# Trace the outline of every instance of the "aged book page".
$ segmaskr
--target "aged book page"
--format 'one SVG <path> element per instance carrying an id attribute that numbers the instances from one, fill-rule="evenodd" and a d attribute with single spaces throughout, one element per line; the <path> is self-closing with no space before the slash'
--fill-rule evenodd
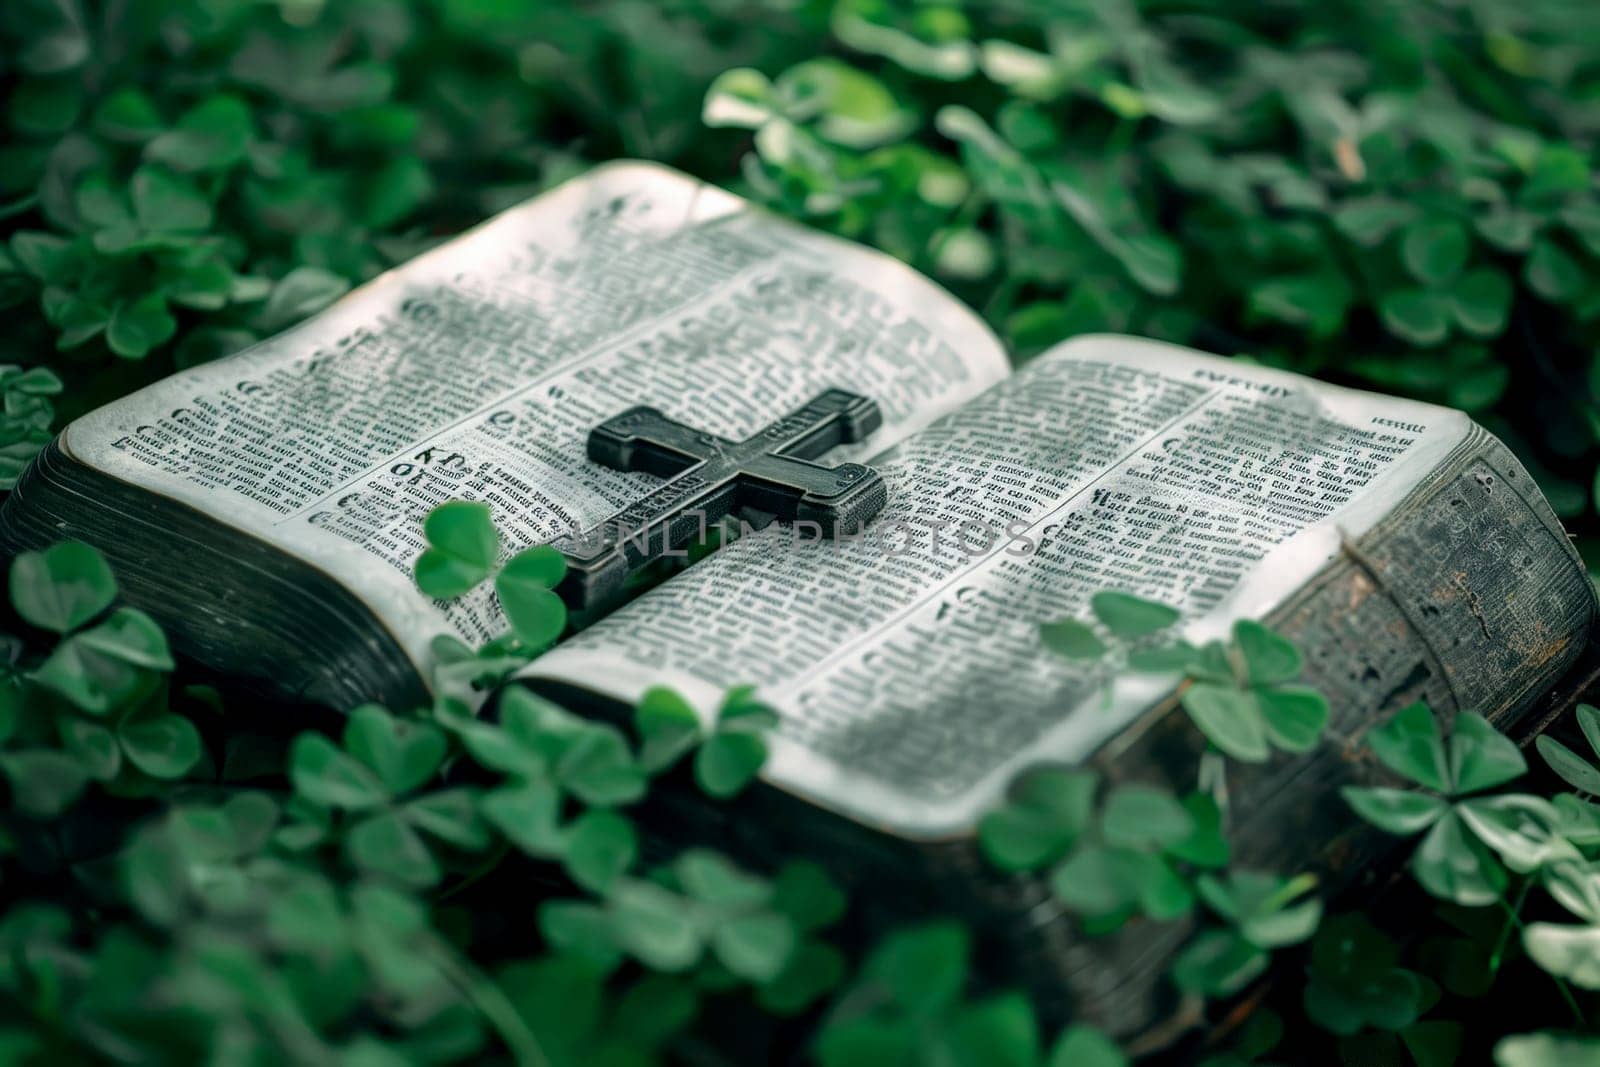
<path id="1" fill-rule="evenodd" d="M 1005 376 L 1009 368 L 997 341 L 973 314 L 922 276 L 884 255 L 778 220 L 721 191 L 656 165 L 625 163 L 602 166 L 381 277 L 303 325 L 224 360 L 173 377 L 72 423 L 62 440 L 69 456 L 122 480 L 168 495 L 319 567 L 363 599 L 419 666 L 431 637 L 450 630 L 476 643 L 505 630 L 490 587 L 448 604 L 422 597 L 410 579 L 426 511 L 449 499 L 477 499 L 491 503 L 509 552 L 599 523 L 657 484 L 648 474 L 615 472 L 585 460 L 588 429 L 626 407 L 645 402 L 708 432 L 738 439 L 756 432 L 828 387 L 844 387 L 875 398 L 885 423 L 869 443 L 836 450 L 834 463 L 897 441 Z"/>
<path id="2" fill-rule="evenodd" d="M 1447 409 L 1328 386 L 1285 373 L 1126 337 L 1085 337 L 1059 346 L 971 403 L 872 460 L 888 481 L 891 501 L 864 537 L 839 543 L 807 540 L 780 526 L 745 536 L 532 664 L 529 676 L 592 686 L 601 677 L 615 698 L 632 701 L 650 684 L 672 683 L 706 708 L 731 684 L 757 684 L 783 717 L 768 780 L 858 820 L 926 839 L 960 832 L 988 807 L 1020 766 L 1038 760 L 1081 761 L 1169 689 L 1172 679 L 1119 680 L 1107 697 L 1101 668 L 1077 666 L 1040 649 L 1039 622 L 1085 615 L 1090 595 L 1108 587 L 1158 599 L 1183 610 L 1182 632 L 1195 642 L 1225 635 L 1235 618 L 1266 615 L 1427 478 L 1472 429 L 1467 416 Z"/>

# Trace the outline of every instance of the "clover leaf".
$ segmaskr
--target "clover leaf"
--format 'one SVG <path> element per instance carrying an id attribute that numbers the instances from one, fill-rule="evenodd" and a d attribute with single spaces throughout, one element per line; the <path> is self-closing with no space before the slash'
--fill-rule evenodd
<path id="1" fill-rule="evenodd" d="M 1581 756 L 1553 737 L 1542 734 L 1534 740 L 1538 751 L 1552 770 L 1581 793 L 1600 795 L 1600 767 Z M 1588 704 L 1579 703 L 1576 710 L 1576 716 L 1582 732 L 1596 758 L 1600 760 L 1600 709 Z"/>
<path id="2" fill-rule="evenodd" d="M 766 735 L 776 728 L 779 720 L 774 710 L 755 699 L 753 687 L 736 687 L 728 692 L 718 712 L 714 728 L 695 753 L 693 773 L 702 790 L 713 797 L 724 799 L 737 795 L 756 777 L 766 760 L 769 749 Z"/>
<path id="3" fill-rule="evenodd" d="M 363 705 L 349 714 L 340 746 L 316 731 L 299 734 L 290 747 L 289 774 L 297 795 L 321 808 L 342 810 L 352 817 L 343 843 L 350 860 L 359 869 L 412 886 L 432 886 L 442 875 L 442 867 L 431 841 L 472 852 L 489 843 L 472 789 L 461 787 L 418 794 L 435 777 L 447 753 L 447 738 L 439 727 L 427 721 L 399 718 L 378 705 Z"/>
<path id="4" fill-rule="evenodd" d="M 1265 762 L 1274 747 L 1296 754 L 1311 750 L 1321 735 L 1331 713 L 1326 699 L 1313 688 L 1289 684 L 1302 670 L 1302 660 L 1296 645 L 1261 623 L 1242 619 L 1235 624 L 1230 645 L 1213 642 L 1193 653 L 1186 668 L 1192 680 L 1181 696 L 1183 708 L 1208 740 L 1225 754 L 1246 762 Z"/>
<path id="5" fill-rule="evenodd" d="M 1435 716 L 1425 704 L 1409 705 L 1367 736 L 1367 745 L 1385 766 L 1438 795 L 1416 794 L 1385 787 L 1345 787 L 1340 793 L 1360 816 L 1389 833 L 1406 836 L 1429 831 L 1410 861 L 1414 875 L 1431 894 L 1468 906 L 1482 906 L 1500 898 L 1508 879 L 1496 855 L 1515 870 L 1524 871 L 1569 855 L 1571 848 L 1559 832 L 1560 814 L 1548 803 L 1533 797 L 1467 798 L 1471 794 L 1499 786 L 1523 774 L 1527 766 L 1517 747 L 1480 716 L 1466 712 L 1457 715 L 1448 748 L 1443 741 Z"/>
<path id="6" fill-rule="evenodd" d="M 429 596 L 447 599 L 466 593 L 488 578 L 497 559 L 500 540 L 488 506 L 477 502 L 454 501 L 439 506 L 430 512 L 424 523 L 424 534 L 429 547 L 418 557 L 415 566 L 415 578 L 420 589 Z"/>
<path id="7" fill-rule="evenodd" d="M 566 573 L 566 558 L 552 546 L 537 546 L 518 553 L 510 558 L 495 577 L 494 584 L 500 603 L 515 634 L 528 648 L 541 649 L 553 644 L 565 629 L 567 618 L 566 605 L 554 591 Z"/>

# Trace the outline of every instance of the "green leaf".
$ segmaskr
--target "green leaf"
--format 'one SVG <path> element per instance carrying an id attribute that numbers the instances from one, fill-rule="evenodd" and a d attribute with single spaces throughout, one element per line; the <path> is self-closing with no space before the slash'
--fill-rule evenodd
<path id="1" fill-rule="evenodd" d="M 1449 753 L 1454 795 L 1465 795 L 1498 786 L 1519 777 L 1527 771 L 1526 761 L 1513 741 L 1496 731 L 1482 716 L 1473 713 L 1457 714 L 1449 744 Z"/>
<path id="2" fill-rule="evenodd" d="M 1451 294 L 1451 308 L 1456 321 L 1463 330 L 1478 337 L 1491 338 L 1499 336 L 1506 326 L 1513 295 L 1513 285 L 1504 273 L 1494 268 L 1484 267 L 1468 272 L 1458 280 Z"/>
<path id="3" fill-rule="evenodd" d="M 1185 808 L 1170 792 L 1156 787 L 1135 783 L 1115 787 L 1108 797 L 1101 815 L 1102 833 L 1107 844 L 1139 850 L 1157 850 L 1183 841 L 1193 832 L 1194 824 Z"/>
<path id="4" fill-rule="evenodd" d="M 694 775 L 701 789 L 709 795 L 721 799 L 728 799 L 738 794 L 757 776 L 767 757 L 768 749 L 765 739 L 757 734 L 739 731 L 718 731 L 705 741 L 696 753 L 694 761 Z"/>
<path id="5" fill-rule="evenodd" d="M 134 212 L 139 224 L 147 230 L 163 233 L 175 233 L 205 231 L 212 223 L 212 205 L 190 181 L 161 168 L 146 166 L 135 171 L 130 184 Z"/>
<path id="6" fill-rule="evenodd" d="M 403 154 L 393 158 L 376 170 L 364 184 L 363 194 L 359 201 L 360 218 L 367 226 L 380 230 L 394 227 L 418 210 L 434 195 L 435 185 L 427 164 L 415 155 Z"/>
<path id="7" fill-rule="evenodd" d="M 319 805 L 343 808 L 355 811 L 366 810 L 384 804 L 389 799 L 381 781 L 371 769 L 347 754 L 321 733 L 305 732 L 296 737 L 290 747 L 289 776 L 296 792 Z"/>
<path id="8" fill-rule="evenodd" d="M 617 943 L 651 969 L 670 972 L 685 970 L 699 960 L 703 947 L 703 937 L 686 900 L 660 886 L 650 882 L 623 880 L 617 884 L 607 902 L 607 909 Z"/>
<path id="9" fill-rule="evenodd" d="M 828 141 L 851 148 L 864 149 L 887 143 L 903 135 L 914 122 L 913 117 L 902 108 L 884 83 L 866 72 L 831 56 L 802 61 L 779 76 L 776 87 L 780 95 L 793 103 L 790 116 L 798 118 L 795 112 L 803 111 L 814 115 L 813 123 L 818 134 Z"/>
<path id="10" fill-rule="evenodd" d="M 838 986 L 847 970 L 842 952 L 823 942 L 803 942 L 798 945 L 781 973 L 758 990 L 757 999 L 763 1009 L 781 1017 L 798 1015 Z"/>
<path id="11" fill-rule="evenodd" d="M 735 68 L 723 72 L 715 78 L 707 90 L 702 111 L 702 120 L 707 126 L 757 129 L 775 116 L 778 104 L 772 84 L 762 72 L 750 68 Z"/>
<path id="12" fill-rule="evenodd" d="M 65 282 L 77 269 L 73 246 L 59 235 L 44 232 L 24 230 L 16 233 L 11 237 L 9 247 L 11 254 L 24 270 L 37 279 L 48 284 Z"/>
<path id="13" fill-rule="evenodd" d="M 243 160 L 253 134 L 253 123 L 248 104 L 238 97 L 226 94 L 217 94 L 209 97 L 180 117 L 172 130 L 155 138 L 146 148 L 146 158 L 163 163 L 179 171 L 223 170 Z"/>
<path id="14" fill-rule="evenodd" d="M 1092 772 L 1045 769 L 1029 773 L 1018 780 L 1007 803 L 987 813 L 978 824 L 979 843 L 988 859 L 1002 870 L 1032 870 L 1059 859 L 1089 824 L 1098 779 Z"/>
<path id="15" fill-rule="evenodd" d="M 985 1067 L 1036 1067 L 1039 1061 L 1039 1028 L 1031 1001 L 1022 993 L 1002 993 L 958 1010 L 943 1035 L 950 1058 L 941 1061 L 959 1064 L 981 1064 Z"/>
<path id="16" fill-rule="evenodd" d="M 1524 253 L 1530 248 L 1541 225 L 1541 220 L 1529 212 L 1501 207 L 1475 218 L 1474 223 L 1479 233 L 1487 242 L 1505 252 Z"/>
<path id="17" fill-rule="evenodd" d="M 1126 640 L 1136 639 L 1170 627 L 1181 617 L 1178 611 L 1166 605 L 1117 591 L 1102 591 L 1091 598 L 1091 609 L 1096 618 L 1116 637 Z"/>
<path id="18" fill-rule="evenodd" d="M 743 870 L 722 853 L 707 848 L 693 848 L 682 853 L 673 864 L 673 870 L 685 893 L 691 898 L 714 906 L 719 912 L 740 911 L 768 903 L 774 890 L 765 880 Z"/>
<path id="19" fill-rule="evenodd" d="M 1584 703 L 1579 703 L 1576 709 L 1576 717 L 1581 730 L 1596 756 L 1600 758 L 1600 708 Z"/>
<path id="20" fill-rule="evenodd" d="M 821 1029 L 816 1042 L 819 1067 L 873 1067 L 880 1064 L 900 1067 L 917 1063 L 919 1051 L 919 1036 L 915 1028 L 898 1019 L 887 1021 L 870 1017 L 842 1019 L 830 1022 Z"/>
<path id="21" fill-rule="evenodd" d="M 176 331 L 176 321 L 167 309 L 164 297 L 160 292 L 154 292 L 130 301 L 121 301 L 115 306 L 106 328 L 106 342 L 114 354 L 129 359 L 141 359 L 151 350 L 169 341 Z"/>
<path id="22" fill-rule="evenodd" d="M 1129 1062 L 1116 1043 L 1098 1030 L 1082 1024 L 1074 1024 L 1063 1031 L 1053 1047 L 1045 1067 L 1128 1067 Z"/>
<path id="23" fill-rule="evenodd" d="M 129 86 L 114 90 L 102 100 L 96 109 L 92 122 L 97 133 L 108 139 L 125 143 L 141 143 L 159 134 L 163 128 L 161 117 L 154 104 L 144 92 L 137 88 Z"/>
<path id="24" fill-rule="evenodd" d="M 1108 243 L 1107 249 L 1121 264 L 1135 282 L 1150 293 L 1159 296 L 1171 296 L 1179 290 L 1183 267 L 1182 249 L 1174 242 L 1164 236 L 1152 234 L 1140 234 L 1114 240 Z"/>
<path id="25" fill-rule="evenodd" d="M 1380 727 L 1368 731 L 1365 742 L 1378 759 L 1391 770 L 1440 794 L 1451 792 L 1452 776 L 1444 747 L 1434 715 L 1427 705 L 1419 702 L 1407 706 Z"/>
<path id="26" fill-rule="evenodd" d="M 1397 229 L 1415 218 L 1417 210 L 1413 204 L 1380 196 L 1371 196 L 1343 202 L 1332 214 L 1333 224 L 1346 236 L 1360 246 L 1375 247 Z"/>
<path id="27" fill-rule="evenodd" d="M 587 723 L 576 739 L 563 754 L 555 769 L 557 781 L 587 805 L 606 807 L 631 803 L 644 795 L 646 783 L 644 772 L 635 761 L 623 735 L 612 726 Z"/>
<path id="28" fill-rule="evenodd" d="M 479 502 L 453 501 L 433 509 L 424 521 L 424 534 L 430 547 L 419 556 L 415 566 L 415 577 L 419 588 L 427 595 L 442 599 L 448 599 L 465 594 L 488 577 L 496 561 L 499 548 L 499 537 L 488 506 Z"/>
<path id="29" fill-rule="evenodd" d="M 49 749 L 0 752 L 0 771 L 4 772 L 10 784 L 13 802 L 22 812 L 35 818 L 52 819 L 60 815 L 76 801 L 89 781 L 88 773 L 78 760 L 62 752 Z"/>
<path id="30" fill-rule="evenodd" d="M 1221 809 L 1215 799 L 1205 793 L 1191 793 L 1183 799 L 1183 804 L 1194 825 L 1194 831 L 1184 840 L 1164 849 L 1166 855 L 1202 868 L 1216 868 L 1226 866 L 1230 859 L 1229 843 L 1223 830 Z"/>
<path id="31" fill-rule="evenodd" d="M 1344 787 L 1340 791 L 1343 798 L 1363 819 L 1392 834 L 1409 835 L 1417 833 L 1433 824 L 1448 810 L 1448 805 L 1438 797 L 1425 793 L 1389 788 Z"/>
<path id="32" fill-rule="evenodd" d="M 530 855 L 546 858 L 562 855 L 566 842 L 559 824 L 561 800 L 560 793 L 553 783 L 546 781 L 531 781 L 494 790 L 484 797 L 481 803 L 483 814 L 511 843 Z"/>
<path id="33" fill-rule="evenodd" d="M 748 685 L 733 686 L 726 692 L 717 713 L 717 727 L 719 731 L 739 731 L 755 733 L 766 733 L 776 729 L 780 723 L 779 715 L 768 705 L 756 698 L 756 687 Z"/>
<path id="34" fill-rule="evenodd" d="M 1529 873 L 1547 864 L 1580 859 L 1579 853 L 1561 834 L 1562 819 L 1554 807 L 1541 797 L 1511 794 L 1471 799 L 1457 805 L 1455 811 L 1478 839 L 1493 849 L 1510 869 L 1519 873 Z"/>
<path id="35" fill-rule="evenodd" d="M 9 590 L 12 604 L 23 619 L 32 625 L 63 635 L 83 625 L 109 607 L 117 592 L 115 581 L 108 565 L 96 550 L 79 541 L 65 541 L 38 552 L 23 552 L 13 560 L 9 577 Z"/>
<path id="36" fill-rule="evenodd" d="M 265 305 L 254 322 L 261 331 L 278 330 L 325 308 L 349 289 L 349 283 L 344 277 L 319 267 L 305 265 L 294 268 L 275 283 Z"/>
<path id="37" fill-rule="evenodd" d="M 1068 619 L 1040 625 L 1040 634 L 1043 645 L 1052 652 L 1070 659 L 1093 660 L 1105 654 L 1106 647 L 1089 626 L 1075 620 Z"/>
<path id="38" fill-rule="evenodd" d="M 699 741 L 701 728 L 698 716 L 692 707 L 676 692 L 664 687 L 652 687 L 645 692 L 635 710 L 634 723 L 642 742 L 639 760 L 647 773 L 657 773 L 671 766 Z"/>
<path id="39" fill-rule="evenodd" d="M 463 787 L 432 792 L 408 801 L 401 809 L 409 822 L 431 835 L 456 847 L 472 851 L 486 847 L 491 840 L 486 824 L 479 816 L 479 802 L 475 792 L 468 788 Z"/>
<path id="40" fill-rule="evenodd" d="M 1086 844 L 1080 846 L 1062 863 L 1055 868 L 1050 877 L 1051 889 L 1056 898 L 1070 910 L 1091 918 L 1108 916 L 1132 909 L 1138 902 L 1137 873 L 1121 854 L 1098 845 Z"/>
<path id="41" fill-rule="evenodd" d="M 1233 639 L 1245 661 L 1249 681 L 1252 685 L 1261 686 L 1274 685 L 1291 680 L 1300 674 L 1302 662 L 1299 650 L 1292 642 L 1265 626 L 1252 620 L 1239 620 L 1233 628 Z"/>
<path id="42" fill-rule="evenodd" d="M 1249 292 L 1249 307 L 1253 314 L 1309 329 L 1315 336 L 1329 336 L 1335 334 L 1343 324 L 1353 296 L 1352 288 L 1343 275 L 1331 272 L 1266 278 Z"/>
<path id="43" fill-rule="evenodd" d="M 593 810 L 581 815 L 571 826 L 564 859 L 567 871 L 580 886 L 602 895 L 631 867 L 637 856 L 638 846 L 632 823 L 622 815 L 609 810 Z"/>
<path id="44" fill-rule="evenodd" d="M 96 627 L 74 634 L 60 644 L 33 675 L 36 681 L 94 715 L 132 702 L 153 687 L 156 671 L 169 670 L 173 666 L 164 637 L 154 622 L 137 610 L 124 608 L 118 610 Z"/>
<path id="45" fill-rule="evenodd" d="M 1158 855 L 1129 852 L 1118 852 L 1116 861 L 1123 867 L 1140 911 L 1156 921 L 1170 921 L 1188 913 L 1193 907 L 1194 897 L 1185 878 L 1177 873 L 1167 861 Z"/>
<path id="46" fill-rule="evenodd" d="M 202 747 L 199 733 L 191 722 L 182 716 L 168 712 L 133 714 L 117 725 L 117 737 L 128 760 L 146 774 L 159 779 L 180 779 L 198 764 L 202 756 Z"/>
<path id="47" fill-rule="evenodd" d="M 1129 651 L 1126 662 L 1129 670 L 1138 672 L 1153 673 L 1187 672 L 1194 663 L 1200 651 L 1186 641 L 1178 641 L 1168 645 L 1162 645 L 1151 648 L 1137 648 Z"/>
<path id="48" fill-rule="evenodd" d="M 1540 735 L 1535 742 L 1538 751 L 1552 770 L 1570 785 L 1581 792 L 1600 795 L 1600 769 L 1595 766 L 1549 735 Z"/>
<path id="49" fill-rule="evenodd" d="M 1170 972 L 1174 983 L 1183 990 L 1208 996 L 1225 997 L 1240 991 L 1265 970 L 1268 962 L 1268 955 L 1231 930 L 1207 930 L 1194 937 L 1174 960 Z"/>
<path id="50" fill-rule="evenodd" d="M 1303 753 L 1312 750 L 1320 739 L 1330 716 L 1330 707 L 1325 697 L 1315 689 L 1296 686 L 1257 690 L 1255 694 L 1269 738 L 1274 745 L 1290 752 Z"/>
<path id="51" fill-rule="evenodd" d="M 807 933 L 831 926 L 845 915 L 847 901 L 846 895 L 820 865 L 806 860 L 791 860 L 785 864 L 774 879 L 772 889 L 772 907 L 791 918 L 800 932 Z"/>
<path id="52" fill-rule="evenodd" d="M 1270 754 L 1266 725 L 1259 707 L 1252 694 L 1229 685 L 1203 682 L 1193 684 L 1182 694 L 1182 704 L 1191 719 L 1212 744 L 1227 755 L 1245 762 L 1264 762 Z"/>
<path id="53" fill-rule="evenodd" d="M 1577 926 L 1538 922 L 1529 924 L 1523 932 L 1523 944 L 1530 958 L 1548 973 L 1584 989 L 1600 989 L 1600 925 Z"/>
<path id="54" fill-rule="evenodd" d="M 1246 917 L 1239 925 L 1239 930 L 1246 940 L 1257 947 L 1269 950 L 1300 943 L 1312 937 L 1322 917 L 1322 902 L 1313 898 L 1292 906 L 1271 908 Z"/>
<path id="55" fill-rule="evenodd" d="M 1454 811 L 1448 811 L 1436 822 L 1412 857 L 1411 869 L 1420 884 L 1434 896 L 1468 907 L 1481 907 L 1494 903 L 1504 892 L 1508 879 L 1505 871 L 1486 847 L 1470 834 Z"/>
<path id="56" fill-rule="evenodd" d="M 165 636 L 156 622 L 143 612 L 132 608 L 118 608 L 100 623 L 73 636 L 71 640 L 86 651 L 136 667 L 159 671 L 170 671 L 175 667 Z"/>
<path id="57" fill-rule="evenodd" d="M 1497 1067 L 1600 1067 L 1600 1038 L 1550 1033 L 1538 1033 L 1504 1037 L 1494 1046 L 1494 1061 Z"/>
<path id="58" fill-rule="evenodd" d="M 424 841 L 400 813 L 392 810 L 384 810 L 362 819 L 351 826 L 346 835 L 346 848 L 354 865 L 368 875 L 384 875 L 411 887 L 424 888 L 436 884 L 441 876 L 441 869 Z"/>
<path id="59" fill-rule="evenodd" d="M 443 763 L 447 751 L 448 743 L 443 731 L 430 723 L 398 719 L 378 704 L 368 704 L 354 709 L 348 716 L 343 736 L 344 746 L 350 754 L 372 769 L 390 795 L 402 795 L 420 787 L 431 779 Z"/>
<path id="60" fill-rule="evenodd" d="M 565 603 L 552 591 L 565 573 L 565 559 L 559 551 L 547 545 L 526 550 L 512 557 L 495 578 L 495 588 L 514 633 L 524 644 L 533 649 L 541 649 L 555 642 L 566 627 L 567 611 Z M 419 581 L 422 566 L 419 560 Z"/>
<path id="61" fill-rule="evenodd" d="M 1402 260 L 1413 277 L 1431 287 L 1442 286 L 1456 277 L 1465 265 L 1469 249 L 1469 239 L 1464 226 L 1452 219 L 1418 220 L 1408 226 L 1402 238 L 1401 250 Z"/>
<path id="62" fill-rule="evenodd" d="M 930 1016 L 946 1009 L 956 1002 L 967 979 L 971 940 L 965 928 L 955 922 L 939 921 L 892 933 L 879 944 L 864 966 L 865 973 L 883 984 L 897 1003 L 911 1015 Z"/>
<path id="63" fill-rule="evenodd" d="M 122 765 L 122 752 L 115 733 L 109 728 L 96 722 L 74 716 L 59 719 L 59 729 L 65 749 L 81 764 L 90 777 L 107 782 L 116 776 Z"/>
<path id="64" fill-rule="evenodd" d="M 1380 318 L 1390 333 L 1404 341 L 1424 347 L 1439 344 L 1449 335 L 1451 304 L 1446 296 L 1425 290 L 1401 288 L 1389 291 L 1382 296 L 1379 303 Z"/>
<path id="65" fill-rule="evenodd" d="M 711 945 L 718 960 L 734 974 L 751 982 L 762 983 L 775 979 L 783 969 L 794 950 L 797 940 L 793 924 L 784 916 L 773 914 L 757 914 L 732 918 L 719 923 L 712 932 Z"/>
<path id="66" fill-rule="evenodd" d="M 1549 237 L 1542 237 L 1535 242 L 1524 264 L 1523 279 L 1533 291 L 1551 303 L 1564 303 L 1578 297 L 1586 282 L 1585 271 L 1575 258 Z"/>

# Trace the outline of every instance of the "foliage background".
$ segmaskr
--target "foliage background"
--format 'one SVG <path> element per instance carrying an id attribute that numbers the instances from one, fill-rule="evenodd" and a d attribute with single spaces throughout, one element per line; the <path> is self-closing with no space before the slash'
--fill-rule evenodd
<path id="1" fill-rule="evenodd" d="M 814 223 L 878 245 L 935 275 L 979 309 L 1023 357 L 1073 332 L 1125 329 L 1469 409 L 1515 446 L 1580 535 L 1594 537 L 1600 218 L 1594 175 L 1600 120 L 1600 10 L 1580 0 L 1268 3 L 1102 0 L 964 5 L 904 0 L 681 0 L 566 4 L 518 0 L 145 0 L 139 3 L 13 0 L 0 15 L 7 137 L 0 151 L 0 212 L 11 239 L 1 258 L 8 363 L 54 366 L 68 377 L 64 416 L 278 329 L 424 246 L 599 160 L 624 155 L 661 159 Z M 19 454 L 38 433 L 15 389 L 3 438 Z"/>
<path id="2" fill-rule="evenodd" d="M 1600 9 L 1580 0 L 1223 3 L 1222 0 L 1058 0 L 970 5 L 909 0 L 10 0 L 0 9 L 0 479 L 10 479 L 62 421 L 155 378 L 237 349 L 325 306 L 351 285 L 597 161 L 623 154 L 662 160 L 894 254 L 952 287 L 1024 358 L 1084 330 L 1129 330 L 1469 409 L 1521 453 L 1581 540 L 1595 542 L 1595 468 L 1600 459 Z M 646 1062 L 700 995 L 650 976 L 604 999 L 605 975 L 571 957 L 506 962 L 488 982 L 447 948 L 505 909 L 452 850 L 559 850 L 550 841 L 520 840 L 544 760 L 469 725 L 366 711 L 334 742 L 250 757 L 268 730 L 210 688 L 175 684 L 159 630 L 113 608 L 115 588 L 90 558 L 32 559 L 11 597 L 33 637 L 58 634 L 48 660 L 9 644 L 28 675 L 0 701 L 1 763 L 15 806 L 35 821 L 6 819 L 7 870 L 25 867 L 37 897 L 114 917 L 90 935 L 45 906 L 10 907 L 0 920 L 0 977 L 65 1042 L 71 1010 L 64 989 L 119 1040 L 194 1040 L 220 1060 L 237 1032 L 366 1063 L 452 1058 L 480 1047 L 486 1024 L 512 1052 L 532 1024 L 578 1060 L 609 1037 L 637 1038 L 615 1062 Z M 1324 1026 L 1366 1041 L 1351 1058 L 1402 1055 L 1393 1033 L 1437 999 L 1367 927 L 1338 927 L 1322 983 Z M 955 1010 L 967 951 L 958 930 L 886 944 L 863 979 L 948 975 L 935 994 L 896 992 L 918 1028 L 947 1021 L 949 1048 L 1011 1023 L 1014 1004 Z M 114 903 L 77 860 L 233 760 L 287 770 L 295 795 L 280 810 L 250 798 L 179 807 L 130 838 L 122 877 L 131 899 Z M 814 891 L 789 916 L 780 891 L 712 866 L 667 876 L 676 893 L 685 881 L 745 908 L 731 917 L 811 935 Z M 364 1029 L 333 1029 L 333 1051 L 310 1045 L 283 987 L 340 994 Z M 562 859 L 579 885 L 611 884 L 632 832 L 592 819 L 583 858 Z M 433 789 L 447 750 L 507 776 L 494 804 L 452 785 Z M 661 950 L 668 907 L 652 889 L 618 906 L 640 938 L 636 959 Z M 345 973 L 302 974 L 264 963 L 333 936 Z M 206 1019 L 150 1012 L 137 995 L 173 982 Z M 407 893 L 466 875 L 432 926 Z M 270 839 L 391 889 L 256 853 Z M 1070 1062 L 1117 1063 L 1092 1034 L 1063 1037 Z M 106 796 L 93 791 L 76 821 L 40 823 L 79 797 L 98 759 Z M 1384 1015 L 1397 982 L 1416 1003 L 1404 1024 Z M 1457 916 L 1440 974 L 1463 974 Z M 497 997 L 546 1006 L 549 1017 L 519 1021 Z M 614 791 L 620 741 L 591 768 Z M 567 914 L 572 942 L 595 933 L 589 913 Z M 0 1047 L 43 1039 L 0 1025 Z M 1559 1043 L 1516 1062 L 1559 1063 Z"/>

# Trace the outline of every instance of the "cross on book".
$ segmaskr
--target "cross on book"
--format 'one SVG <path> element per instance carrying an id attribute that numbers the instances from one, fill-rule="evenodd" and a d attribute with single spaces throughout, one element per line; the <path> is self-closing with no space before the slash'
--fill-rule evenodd
<path id="1" fill-rule="evenodd" d="M 827 389 L 797 410 L 743 441 L 730 441 L 674 421 L 653 407 L 637 406 L 614 416 L 591 431 L 586 450 L 590 460 L 621 470 L 644 471 L 669 480 L 592 530 L 555 542 L 568 559 L 568 573 L 558 590 L 575 610 L 594 609 L 616 599 L 629 575 L 681 548 L 732 512 L 816 524 L 824 536 L 855 530 L 882 509 L 888 494 L 880 474 L 857 462 L 828 467 L 810 461 L 839 445 L 861 441 L 882 424 L 882 413 L 873 400 L 841 389 Z"/>

